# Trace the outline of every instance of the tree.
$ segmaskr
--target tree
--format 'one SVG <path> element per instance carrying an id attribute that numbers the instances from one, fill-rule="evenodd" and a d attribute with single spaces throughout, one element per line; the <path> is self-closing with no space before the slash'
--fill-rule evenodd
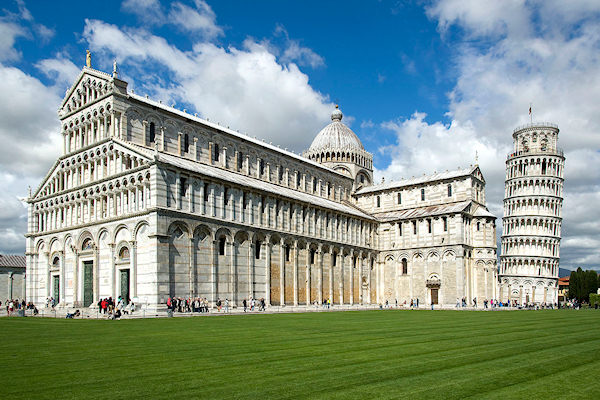
<path id="1" fill-rule="evenodd" d="M 575 299 L 579 300 L 580 296 L 579 283 L 579 275 L 578 271 L 572 271 L 570 275 L 569 286 L 569 298 L 571 299 Z"/>
<path id="2" fill-rule="evenodd" d="M 587 301 L 589 301 L 589 295 L 592 293 L 596 293 L 598 288 L 598 277 L 597 273 L 593 270 L 589 270 L 585 271 L 585 290 L 583 296 L 586 300 Z"/>
<path id="3" fill-rule="evenodd" d="M 576 299 L 580 302 L 584 301 L 589 302 L 589 297 L 590 293 L 596 293 L 599 286 L 599 281 L 597 271 L 591 270 L 583 271 L 580 266 L 576 271 L 571 272 L 569 283 L 569 298 Z"/>

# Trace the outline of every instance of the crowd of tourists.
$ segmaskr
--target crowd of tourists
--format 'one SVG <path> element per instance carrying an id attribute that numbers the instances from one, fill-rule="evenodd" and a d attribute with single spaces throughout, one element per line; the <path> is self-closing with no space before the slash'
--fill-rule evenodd
<path id="1" fill-rule="evenodd" d="M 106 298 L 102 299 L 97 303 L 99 312 L 106 315 L 112 319 L 117 319 L 124 315 L 132 314 L 135 310 L 135 305 L 130 298 L 126 299 L 121 296 L 119 296 L 116 300 L 111 297 Z"/>
<path id="2" fill-rule="evenodd" d="M 22 310 L 32 310 L 33 314 L 36 315 L 38 314 L 38 310 L 33 303 L 30 302 L 26 303 L 25 299 L 20 300 L 18 299 L 5 299 L 4 306 L 6 310 L 7 315 L 10 316 L 15 312 Z M 0 308 L 3 304 L 2 301 L 0 301 Z"/>
<path id="3" fill-rule="evenodd" d="M 210 304 L 207 298 L 196 298 L 168 297 L 166 304 L 168 309 L 173 312 L 184 313 L 206 313 L 210 312 Z M 258 299 L 250 298 L 249 300 L 243 299 L 242 304 L 244 312 L 253 311 L 264 311 L 266 308 L 266 304 L 264 298 Z M 215 303 L 215 307 L 218 312 L 230 313 L 230 302 L 228 298 L 223 299 L 218 298 Z"/>

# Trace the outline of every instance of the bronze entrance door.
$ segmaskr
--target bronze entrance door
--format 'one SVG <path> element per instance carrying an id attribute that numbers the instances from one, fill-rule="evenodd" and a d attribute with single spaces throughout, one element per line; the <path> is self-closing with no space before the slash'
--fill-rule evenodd
<path id="1" fill-rule="evenodd" d="M 433 289 L 432 287 L 431 292 L 431 303 L 435 305 L 439 304 L 438 303 L 438 290 L 440 289 Z"/>
<path id="2" fill-rule="evenodd" d="M 88 307 L 92 304 L 93 300 L 93 261 L 84 261 L 83 264 L 83 306 Z"/>
<path id="3" fill-rule="evenodd" d="M 60 281 L 59 276 L 56 275 L 52 277 L 53 283 L 52 281 L 53 295 L 54 300 L 57 305 L 60 301 L 59 294 L 60 296 Z"/>
<path id="4" fill-rule="evenodd" d="M 124 270 L 120 270 L 120 295 L 122 298 L 126 303 L 129 301 L 130 291 L 129 292 L 130 284 L 129 280 L 130 278 L 130 270 L 128 269 L 122 269 Z"/>

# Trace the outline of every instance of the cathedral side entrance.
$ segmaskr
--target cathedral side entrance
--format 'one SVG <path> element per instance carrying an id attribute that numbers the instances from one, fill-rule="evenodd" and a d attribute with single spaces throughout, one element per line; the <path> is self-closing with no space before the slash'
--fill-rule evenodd
<path id="1" fill-rule="evenodd" d="M 120 272 L 120 296 L 125 300 L 123 301 L 128 302 L 130 298 L 130 270 L 128 269 L 121 269 Z"/>
<path id="2" fill-rule="evenodd" d="M 84 261 L 83 264 L 83 307 L 89 307 L 93 302 L 93 261 Z"/>

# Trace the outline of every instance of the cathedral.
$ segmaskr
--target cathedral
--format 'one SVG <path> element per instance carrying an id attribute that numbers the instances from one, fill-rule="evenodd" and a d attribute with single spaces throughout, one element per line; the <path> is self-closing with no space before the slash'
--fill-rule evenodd
<path id="1" fill-rule="evenodd" d="M 452 307 L 463 297 L 469 305 L 498 298 L 495 217 L 486 209 L 485 180 L 478 166 L 389 182 L 373 182 L 373 155 L 365 150 L 357 135 L 343 123 L 343 113 L 336 107 L 330 121 L 315 137 L 309 149 L 299 155 L 132 92 L 114 69 L 112 75 L 93 69 L 89 60 L 66 95 L 58 111 L 64 149 L 40 184 L 28 197 L 27 270 L 26 283 L 28 300 L 41 305 L 52 296 L 60 307 L 95 307 L 100 298 L 122 296 L 153 310 L 162 308 L 168 297 L 202 297 L 214 305 L 218 299 L 227 299 L 235 308 L 245 299 L 264 299 L 269 307 L 291 308 L 329 301 L 334 305 L 354 306 L 384 304 L 409 305 L 413 300 L 427 306 Z"/>

